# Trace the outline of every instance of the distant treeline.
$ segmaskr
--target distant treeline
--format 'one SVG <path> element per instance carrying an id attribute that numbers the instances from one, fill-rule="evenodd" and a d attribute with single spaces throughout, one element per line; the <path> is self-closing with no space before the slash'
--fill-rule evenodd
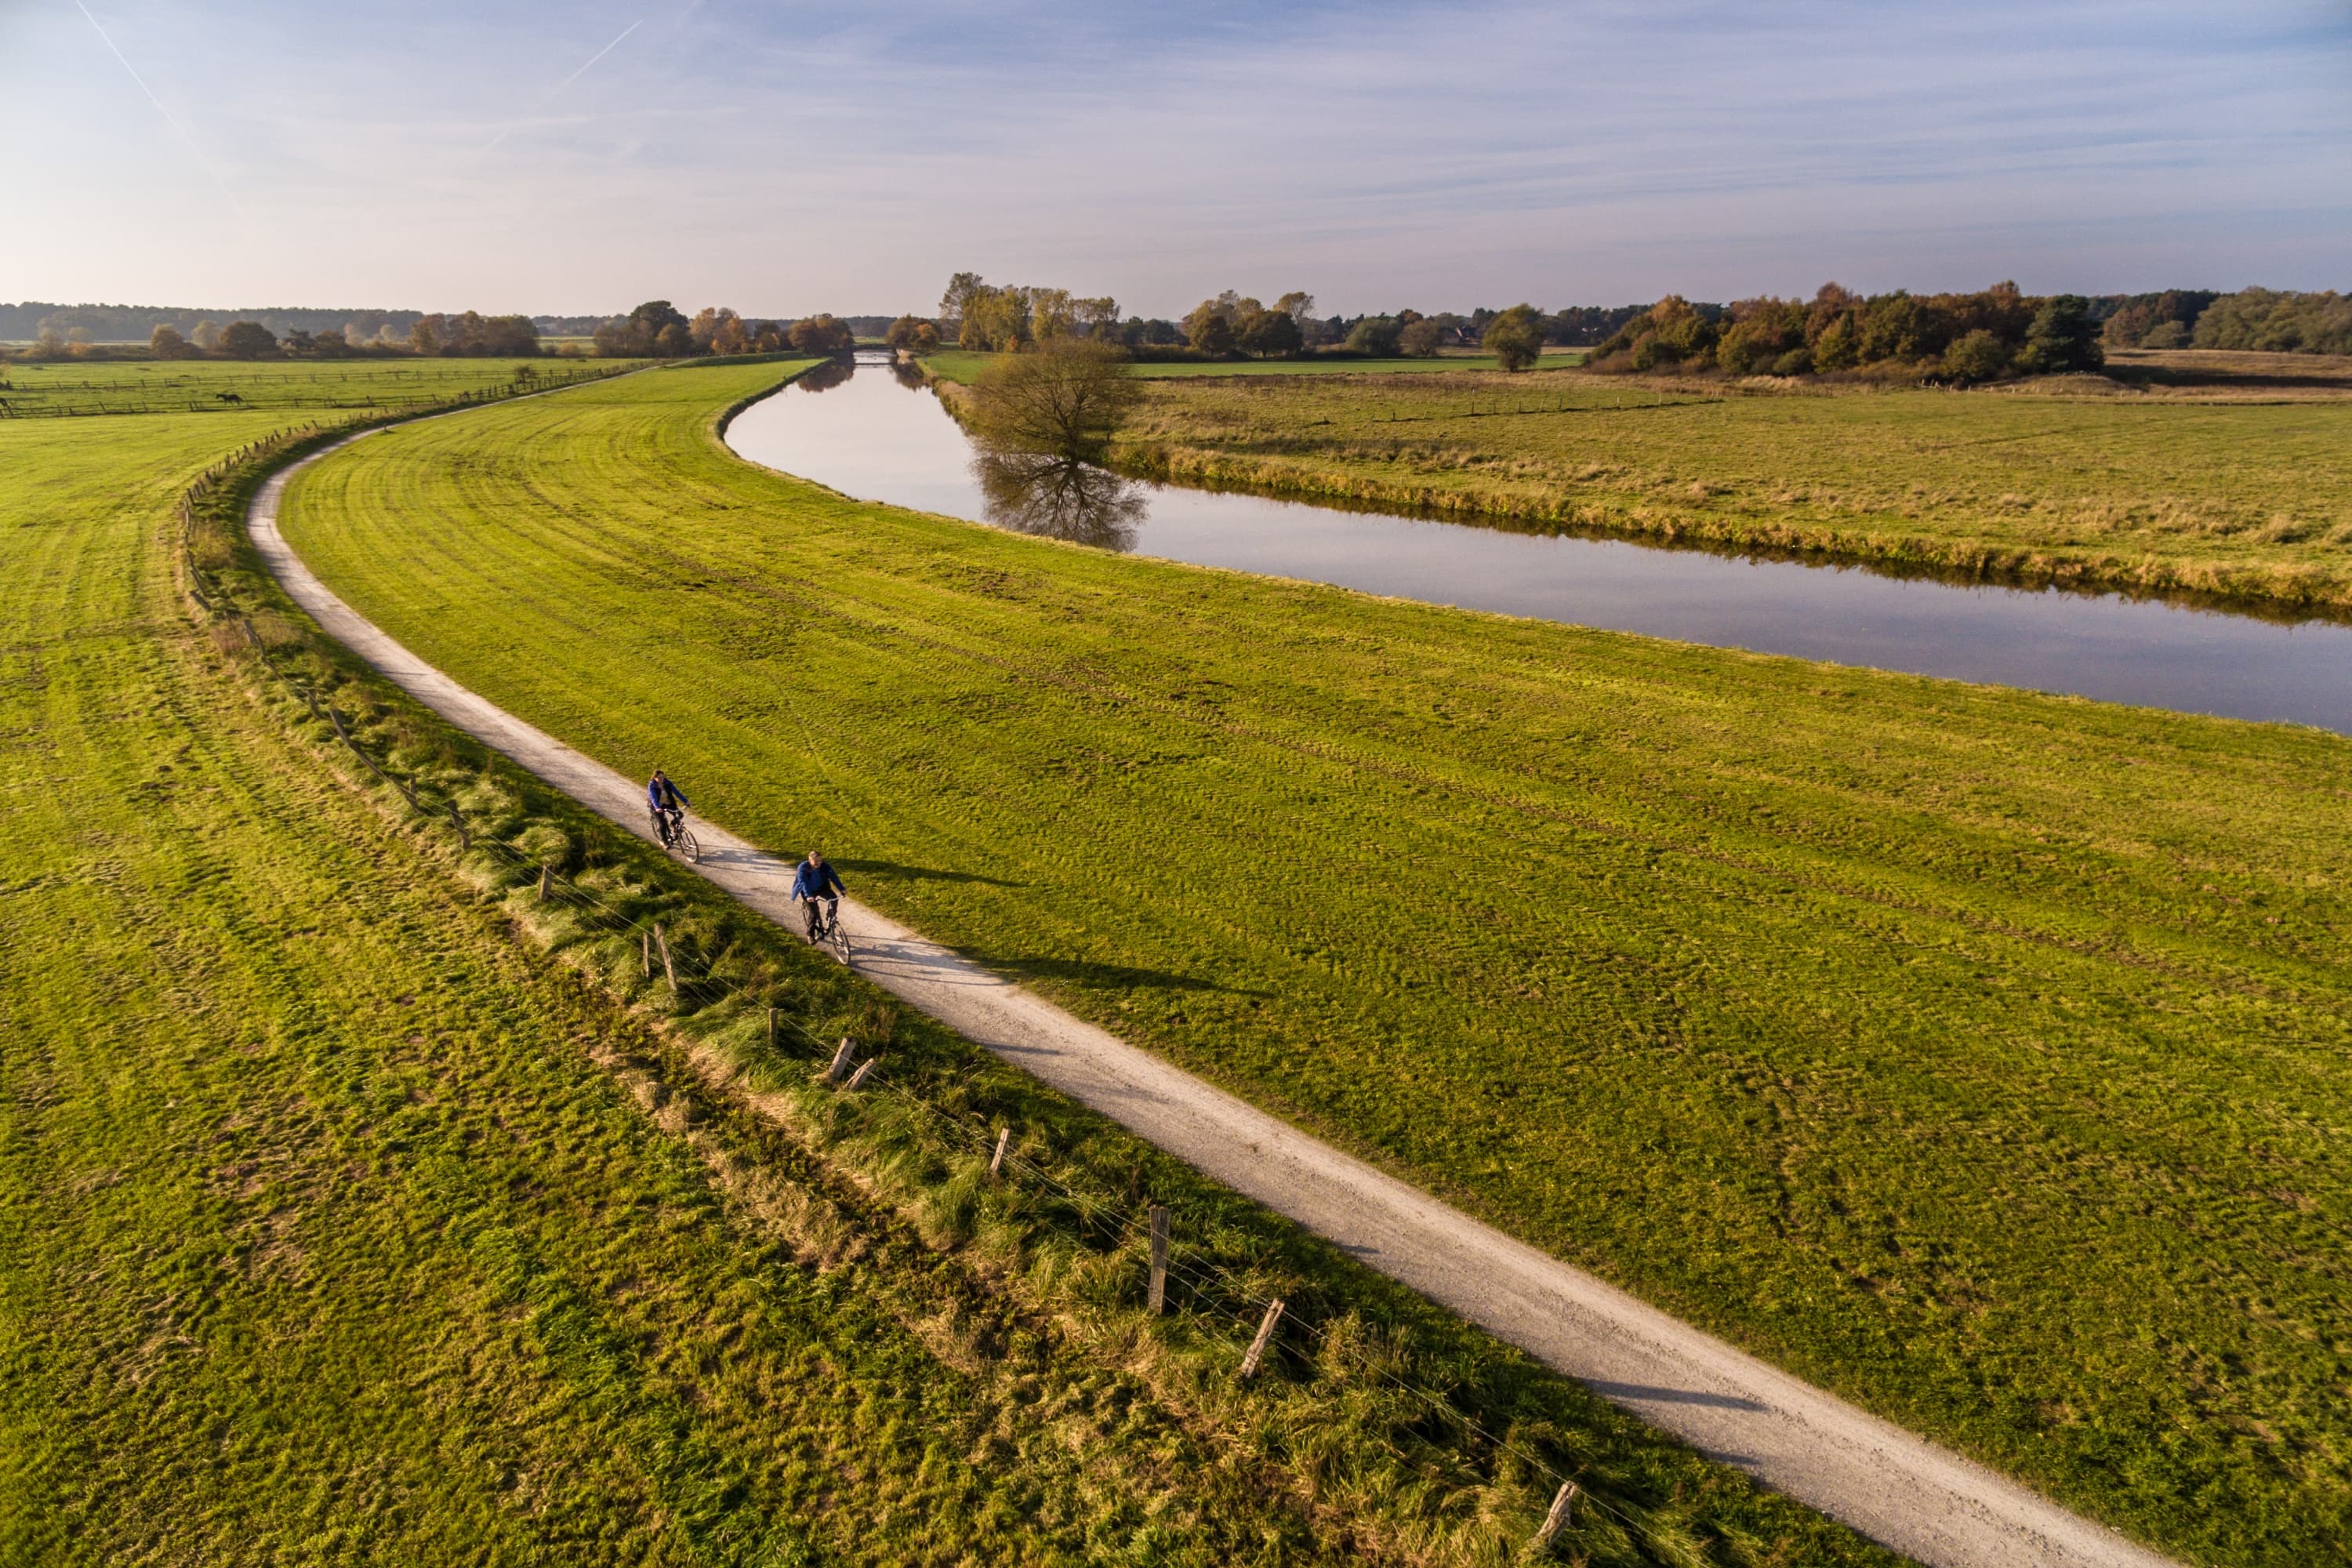
<path id="1" fill-rule="evenodd" d="M 154 325 L 148 335 L 143 355 L 160 360 L 295 358 L 320 359 L 422 355 L 446 357 L 532 357 L 542 352 L 532 320 L 520 316 L 485 317 L 470 311 L 454 315 L 405 313 L 414 318 L 404 332 L 395 332 L 390 322 L 376 322 L 371 336 L 367 320 L 352 318 L 342 327 L 291 328 L 281 334 L 257 319 L 233 319 L 225 325 L 205 316 L 185 331 L 167 321 Z M 79 325 L 61 331 L 53 320 L 43 322 L 33 343 L 19 354 L 28 360 L 140 357 L 142 350 L 100 340 L 91 329 Z"/>
<path id="2" fill-rule="evenodd" d="M 1000 352 L 1062 338 L 1086 338 L 1119 343 L 1139 359 L 1284 357 L 1305 353 L 1368 357 L 1430 357 L 1448 348 L 1486 348 L 1495 324 L 1507 317 L 1506 336 L 1540 333 L 1539 342 L 1580 345 L 1598 342 L 1647 307 L 1580 308 L 1548 316 L 1524 306 L 1427 315 L 1412 310 L 1362 316 L 1317 316 L 1313 295 L 1300 289 L 1281 294 L 1269 304 L 1231 289 L 1202 301 L 1180 321 L 1120 314 L 1115 298 L 1080 296 L 1062 288 L 989 284 L 975 272 L 959 272 L 950 279 L 930 325 L 943 342 L 982 352 Z M 920 318 L 907 317 L 893 324 L 893 332 L 904 336 Z"/>
<path id="3" fill-rule="evenodd" d="M 689 318 L 666 300 L 644 302 L 626 316 L 611 318 L 595 326 L 593 333 L 596 353 L 606 356 L 676 358 L 793 352 L 825 356 L 845 354 L 854 347 L 858 333 L 851 322 L 824 312 L 794 320 L 749 320 L 729 307 L 709 307 Z M 877 336 L 891 319 L 872 317 L 853 320 L 873 323 Z"/>
<path id="4" fill-rule="evenodd" d="M 54 357 L 142 341 L 165 356 L 236 352 L 330 357 L 365 353 L 520 356 L 541 353 L 541 337 L 593 338 L 599 354 L 671 357 L 766 352 L 842 353 L 858 337 L 927 347 L 929 332 L 969 349 L 1004 349 L 1068 335 L 1117 342 L 1139 358 L 1244 358 L 1303 354 L 1413 357 L 1487 346 L 1503 317 L 1507 338 L 1536 333 L 1544 344 L 1589 348 L 1601 369 L 1715 369 L 1738 374 L 1859 373 L 1979 381 L 2011 374 L 2096 368 L 2104 348 L 2201 348 L 2352 355 L 2352 296 L 2327 292 L 2174 290 L 2134 295 L 2027 297 L 2009 282 L 1973 294 L 1858 296 L 1832 283 L 1808 300 L 1760 297 L 1723 305 L 1669 297 L 1654 304 L 1425 313 L 1407 309 L 1355 316 L 1317 316 L 1312 295 L 1294 290 L 1266 303 L 1230 289 L 1200 303 L 1180 321 L 1119 314 L 1116 300 L 1047 287 L 991 285 L 969 271 L 952 278 L 934 318 L 866 316 L 757 320 L 719 306 L 689 317 L 661 300 L 618 316 L 504 316 L 278 307 L 237 310 L 32 301 L 0 305 L 0 342 L 34 342 L 36 355 Z M 238 349 L 221 347 L 236 328 Z"/>
<path id="5" fill-rule="evenodd" d="M 203 322 L 253 321 L 282 339 L 299 331 L 317 332 L 331 330 L 369 341 L 388 331 L 393 339 L 403 341 L 424 312 L 414 310 L 274 307 L 228 310 L 98 304 L 69 305 L 30 300 L 16 304 L 0 302 L 0 341 L 33 342 L 47 330 L 67 340 L 100 343 L 146 342 L 157 327 L 167 326 L 190 339 Z"/>
<path id="6" fill-rule="evenodd" d="M 2302 293 L 2252 289 L 2215 297 L 2186 292 L 2132 297 L 2105 321 L 2107 342 L 2122 346 L 2178 347 L 2184 334 L 2189 347 L 2352 355 L 2352 297 L 2332 291 Z M 2168 307 L 2164 302 L 2201 300 L 2207 301 L 2191 311 L 2185 304 Z"/>
<path id="7" fill-rule="evenodd" d="M 1603 371 L 1671 368 L 1746 374 L 1855 374 L 1869 376 L 1940 379 L 1968 385 L 2012 374 L 2042 374 L 2098 370 L 2108 348 L 2204 348 L 2352 353 L 2352 301 L 2331 292 L 2297 294 L 2252 289 L 2232 294 L 2191 290 L 2091 298 L 2077 295 L 2026 296 L 2011 281 L 1974 293 L 1857 295 L 1832 282 L 1809 300 L 1760 297 L 1721 306 L 1667 297 L 1628 321 L 1595 347 L 1589 363 Z"/>
<path id="8" fill-rule="evenodd" d="M 225 324 L 199 312 L 180 312 L 155 323 L 147 333 L 144 354 L 160 359 L 346 358 L 354 356 L 532 357 L 544 353 L 540 320 L 529 316 L 372 311 L 331 312 L 277 312 L 274 326 L 259 315 L 233 317 Z M 751 320 L 728 308 L 708 308 L 690 318 L 666 300 L 653 300 L 623 316 L 595 319 L 590 326 L 596 353 L 608 356 L 674 358 L 792 351 L 820 355 L 846 354 L 857 339 L 853 321 L 883 331 L 890 318 L 868 317 L 842 321 L 825 313 L 793 321 Z M 61 317 L 55 310 L 37 321 L 34 342 L 21 356 L 35 360 L 136 355 L 141 352 L 100 336 L 100 329 L 121 330 L 145 316 L 121 307 L 85 307 Z M 291 326 L 288 318 L 314 321 L 342 314 L 342 325 Z M 559 325 L 576 325 L 576 321 L 552 317 Z M 198 318 L 184 328 L 179 322 L 191 313 Z M 567 343 L 562 353 L 583 352 Z"/>
<path id="9" fill-rule="evenodd" d="M 1717 370 L 1741 375 L 1856 372 L 1906 375 L 1930 374 L 1964 384 L 1990 380 L 2015 370 L 2049 374 L 2098 369 L 2105 355 L 2088 301 L 2075 295 L 2033 300 L 2008 282 L 1975 293 L 1857 295 L 1834 283 L 1824 285 L 1810 301 L 1763 296 L 1723 306 L 1701 305 L 1670 295 L 1622 326 L 1594 350 L 1587 363 L 1600 370 Z"/>
<path id="10" fill-rule="evenodd" d="M 603 328 L 632 320 L 632 316 L 608 315 L 575 316 L 540 316 L 532 318 L 542 337 L 590 338 Z M 881 315 L 854 315 L 837 318 L 856 336 L 862 338 L 878 338 L 885 333 L 894 318 Z M 788 330 L 796 318 L 782 318 L 779 322 Z"/>
<path id="11" fill-rule="evenodd" d="M 1601 370 L 1718 370 L 1736 374 L 1843 373 L 1885 376 L 1924 376 L 1968 384 L 2010 375 L 2098 370 L 2108 348 L 2194 348 L 2352 354 L 2352 300 L 2331 292 L 2170 290 L 2140 295 L 2031 297 L 2008 281 L 1976 293 L 1856 295 L 1832 282 L 1809 300 L 1760 297 L 1724 306 L 1669 298 L 1634 315 L 1597 345 L 1589 363 Z"/>
<path id="12" fill-rule="evenodd" d="M 210 350 L 232 323 L 250 323 L 267 331 L 278 344 L 299 343 L 296 353 L 360 351 L 510 356 L 538 353 L 541 337 L 587 338 L 608 327 L 625 328 L 648 308 L 623 316 L 488 316 L 373 309 L 269 308 L 226 310 L 102 304 L 66 304 L 30 300 L 14 304 L 0 301 L 0 342 L 38 343 L 47 336 L 67 348 L 151 343 L 158 329 L 167 328 L 186 344 Z M 719 317 L 736 317 L 733 310 L 706 310 L 690 321 L 656 301 L 687 327 L 696 353 L 706 353 Z M 841 324 L 856 336 L 880 337 L 893 318 L 872 315 L 841 318 Z M 796 322 L 786 319 L 772 323 L 782 342 Z M 427 341 L 415 338 L 421 322 Z"/>
<path id="13" fill-rule="evenodd" d="M 969 349 L 997 352 L 1069 336 L 1117 342 L 1139 359 L 1318 356 L 1424 357 L 1534 336 L 1542 344 L 1590 348 L 1600 369 L 1643 370 L 1667 366 L 1753 374 L 1852 373 L 1978 382 L 2014 374 L 2052 374 L 2100 368 L 2105 348 L 2191 347 L 2352 354 L 2352 300 L 2331 292 L 2174 290 L 2139 295 L 2031 297 L 2009 282 L 1976 293 L 1859 295 L 1831 283 L 1808 300 L 1760 297 L 1727 305 L 1669 298 L 1653 304 L 1424 313 L 1408 309 L 1356 316 L 1317 316 L 1311 294 L 1292 290 L 1267 303 L 1230 289 L 1202 301 L 1179 321 L 1120 314 L 1117 300 L 1050 287 L 990 284 L 975 272 L 953 276 L 930 322 L 941 340 Z M 916 317 L 894 323 L 891 339 L 911 344 Z"/>

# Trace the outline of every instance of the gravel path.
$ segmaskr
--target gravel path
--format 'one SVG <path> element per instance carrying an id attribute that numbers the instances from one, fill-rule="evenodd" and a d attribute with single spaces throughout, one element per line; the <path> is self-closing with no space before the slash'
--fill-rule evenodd
<path id="1" fill-rule="evenodd" d="M 1259 1111 L 849 900 L 840 910 L 861 974 L 972 1040 L 1238 1191 L 1276 1210 L 1710 1456 L 1934 1568 L 2161 1568 L 2166 1560 L 1952 1453 L 1868 1415 Z M 290 552 L 276 522 L 289 469 L 268 481 L 249 513 L 250 534 L 264 562 L 294 599 L 331 635 L 446 719 L 625 829 L 646 834 L 642 785 L 522 722 L 420 660 L 342 603 Z M 788 896 L 794 866 L 696 817 L 705 877 L 749 907 L 797 931 Z"/>

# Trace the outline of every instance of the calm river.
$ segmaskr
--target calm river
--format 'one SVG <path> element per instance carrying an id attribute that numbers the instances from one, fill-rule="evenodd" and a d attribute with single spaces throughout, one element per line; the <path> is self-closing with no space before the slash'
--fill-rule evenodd
<path id="1" fill-rule="evenodd" d="M 1539 535 L 1120 479 L 1094 469 L 990 470 L 929 390 L 909 383 L 883 358 L 861 355 L 853 374 L 821 370 L 739 415 L 727 441 L 743 458 L 865 499 L 1156 556 L 1337 584 L 1371 593 L 1796 657 L 2248 719 L 2294 721 L 2352 734 L 2352 626 L 2320 621 L 2292 625 L 2118 595 L 1939 583 L 1843 567 L 1615 541 Z"/>

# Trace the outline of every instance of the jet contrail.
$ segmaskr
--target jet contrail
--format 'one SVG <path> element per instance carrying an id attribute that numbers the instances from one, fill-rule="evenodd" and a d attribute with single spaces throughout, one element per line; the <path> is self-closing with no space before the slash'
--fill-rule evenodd
<path id="1" fill-rule="evenodd" d="M 76 5 L 110 50 L 123 67 L 160 114 L 180 137 L 241 216 L 242 210 L 226 182 L 186 130 L 162 103 L 117 46 L 82 0 L 75 0 Z"/>
<path id="2" fill-rule="evenodd" d="M 531 106 L 523 118 L 527 121 L 583 75 L 642 25 L 641 18 L 634 22 L 582 66 Z M 494 148 L 522 122 L 519 120 L 501 129 L 481 151 L 487 152 Z"/>

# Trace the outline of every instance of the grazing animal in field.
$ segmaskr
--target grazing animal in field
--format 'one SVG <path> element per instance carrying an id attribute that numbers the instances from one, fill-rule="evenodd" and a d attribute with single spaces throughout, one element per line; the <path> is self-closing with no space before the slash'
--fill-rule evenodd
<path id="1" fill-rule="evenodd" d="M 244 402 L 240 395 L 233 391 L 224 391 L 216 395 L 219 400 L 226 403 L 240 404 Z"/>

